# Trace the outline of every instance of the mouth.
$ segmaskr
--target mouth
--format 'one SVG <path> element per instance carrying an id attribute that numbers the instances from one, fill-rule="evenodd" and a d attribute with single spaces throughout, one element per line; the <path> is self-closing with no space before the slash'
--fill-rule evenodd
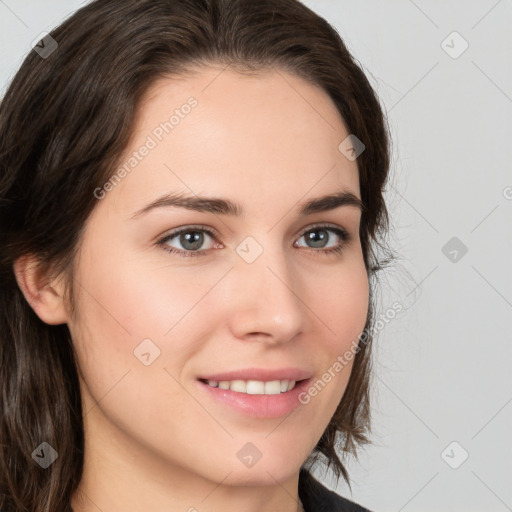
<path id="1" fill-rule="evenodd" d="M 267 381 L 249 380 L 242 380 L 238 379 L 229 381 L 219 381 L 204 379 L 197 379 L 201 382 L 213 388 L 218 388 L 224 390 L 229 390 L 238 393 L 253 395 L 278 395 L 290 391 L 306 379 L 296 381 L 287 379 Z"/>
<path id="2" fill-rule="evenodd" d="M 230 410 L 242 415 L 260 419 L 278 418 L 288 414 L 304 405 L 301 396 L 306 393 L 314 378 L 312 377 L 295 381 L 286 379 L 265 381 L 247 380 L 215 381 L 208 379 L 200 378 L 196 380 L 201 394 L 221 407 L 226 407 Z"/>

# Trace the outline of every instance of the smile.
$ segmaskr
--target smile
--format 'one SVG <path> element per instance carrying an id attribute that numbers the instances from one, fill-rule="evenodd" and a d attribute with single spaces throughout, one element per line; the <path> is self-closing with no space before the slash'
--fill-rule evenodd
<path id="1" fill-rule="evenodd" d="M 239 393 L 257 395 L 277 395 L 291 390 L 295 387 L 296 381 L 287 379 L 270 381 L 244 380 L 221 381 L 207 380 L 201 379 L 201 381 L 208 384 L 209 386 L 225 390 L 230 390 Z"/>

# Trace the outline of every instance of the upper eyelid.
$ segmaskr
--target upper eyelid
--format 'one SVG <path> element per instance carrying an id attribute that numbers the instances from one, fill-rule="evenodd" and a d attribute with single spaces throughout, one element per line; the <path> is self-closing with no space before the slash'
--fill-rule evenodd
<path id="1" fill-rule="evenodd" d="M 194 231 L 204 231 L 214 237 L 219 237 L 220 233 L 214 228 L 205 226 L 197 225 L 186 225 L 186 226 L 175 228 L 168 233 L 161 236 L 159 238 L 160 241 L 165 240 L 176 237 L 183 232 Z"/>
<path id="2" fill-rule="evenodd" d="M 219 231 L 212 227 L 203 225 L 195 225 L 191 224 L 180 227 L 175 228 L 171 230 L 168 234 L 162 236 L 161 238 L 165 238 L 175 236 L 183 232 L 196 230 L 199 231 L 205 231 L 210 233 L 216 236 L 220 236 Z M 306 232 L 312 229 L 317 228 L 327 228 L 340 229 L 345 231 L 349 231 L 342 226 L 334 223 L 324 223 L 320 222 L 318 223 L 314 223 L 302 229 L 298 232 L 302 235 Z"/>

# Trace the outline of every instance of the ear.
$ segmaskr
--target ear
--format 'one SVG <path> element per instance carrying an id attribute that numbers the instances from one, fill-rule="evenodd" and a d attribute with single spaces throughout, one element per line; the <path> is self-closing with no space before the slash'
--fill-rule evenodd
<path id="1" fill-rule="evenodd" d="M 36 258 L 31 255 L 24 255 L 17 259 L 14 263 L 13 267 L 17 282 L 25 298 L 39 318 L 44 322 L 51 325 L 59 325 L 67 322 L 68 316 L 65 308 L 63 280 L 61 279 L 50 281 L 45 272 L 38 267 Z"/>

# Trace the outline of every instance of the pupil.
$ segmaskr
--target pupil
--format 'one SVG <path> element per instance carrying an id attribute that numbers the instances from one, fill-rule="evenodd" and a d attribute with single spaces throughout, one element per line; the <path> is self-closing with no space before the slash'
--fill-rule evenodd
<path id="1" fill-rule="evenodd" d="M 314 230 L 316 231 L 311 231 L 308 235 L 308 237 L 309 241 L 313 243 L 313 247 L 322 247 L 326 244 L 323 243 L 326 242 L 327 238 L 327 234 L 326 234 L 325 230 Z M 317 236 L 318 233 L 320 233 L 320 236 Z"/>
<path id="2" fill-rule="evenodd" d="M 193 231 L 180 235 L 180 242 L 184 248 L 191 250 L 197 250 L 202 246 L 203 242 L 204 234 L 200 232 Z"/>

